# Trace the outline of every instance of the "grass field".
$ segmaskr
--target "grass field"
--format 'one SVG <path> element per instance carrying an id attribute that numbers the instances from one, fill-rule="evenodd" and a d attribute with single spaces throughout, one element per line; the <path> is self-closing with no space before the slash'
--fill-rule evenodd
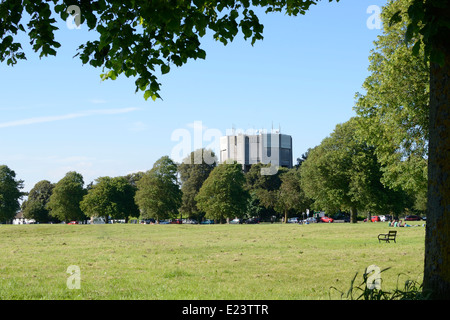
<path id="1" fill-rule="evenodd" d="M 347 291 L 354 276 L 358 271 L 357 286 L 362 280 L 362 274 L 368 266 L 374 264 L 382 269 L 392 267 L 382 274 L 382 290 L 391 290 L 402 286 L 407 279 L 422 282 L 423 268 L 425 227 L 398 228 L 397 243 L 378 243 L 377 235 L 391 230 L 385 222 L 351 224 L 347 223 L 298 225 L 289 224 L 229 225 L 135 225 L 131 224 L 99 225 L 0 225 L 0 299 L 201 299 L 221 300 L 226 299 L 270 299 L 297 300 L 340 299 L 338 292 L 329 288 L 335 287 L 342 291 Z M 66 281 L 71 275 L 65 271 L 72 265 L 78 266 L 80 270 L 80 289 L 69 289 Z"/>

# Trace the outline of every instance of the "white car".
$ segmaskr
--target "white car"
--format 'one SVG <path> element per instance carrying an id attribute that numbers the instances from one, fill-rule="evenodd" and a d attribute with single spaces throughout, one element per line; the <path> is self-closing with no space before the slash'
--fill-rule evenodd
<path id="1" fill-rule="evenodd" d="M 316 223 L 317 221 L 316 219 L 312 217 L 308 217 L 308 218 L 303 220 L 303 224 L 305 224 Z"/>
<path id="2" fill-rule="evenodd" d="M 91 224 L 105 224 L 105 219 L 102 217 L 95 217 L 91 219 Z"/>

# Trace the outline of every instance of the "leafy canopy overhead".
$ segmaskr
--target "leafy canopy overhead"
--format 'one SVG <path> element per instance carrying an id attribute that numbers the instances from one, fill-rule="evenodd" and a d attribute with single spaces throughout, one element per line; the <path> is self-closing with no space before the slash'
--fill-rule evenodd
<path id="1" fill-rule="evenodd" d="M 79 47 L 76 56 L 80 57 L 81 63 L 103 68 L 102 79 L 114 79 L 122 73 L 127 77 L 135 77 L 136 91 L 143 90 L 145 99 L 151 97 L 154 101 L 159 97 L 160 84 L 156 75 L 170 72 L 171 65 L 182 66 L 189 59 L 205 59 L 206 53 L 200 46 L 200 40 L 208 31 L 212 31 L 214 39 L 226 44 L 234 39 L 239 31 L 253 44 L 262 38 L 263 27 L 253 9 L 262 8 L 266 12 L 284 12 L 289 15 L 295 16 L 306 13 L 310 6 L 317 4 L 320 0 L 136 0 L 129 1 L 109 0 L 86 1 L 61 0 L 1 0 L 0 5 L 0 62 L 7 61 L 7 65 L 14 65 L 19 60 L 27 59 L 21 43 L 16 41 L 19 30 L 27 34 L 35 52 L 41 56 L 56 55 L 56 50 L 62 45 L 54 38 L 57 29 L 55 15 L 66 21 L 71 15 L 99 35 L 97 40 L 87 42 Z M 444 54 L 438 45 L 447 37 L 450 27 L 445 15 L 440 13 L 450 10 L 448 0 L 413 0 L 409 7 L 391 14 L 390 25 L 409 18 L 405 39 L 409 43 L 415 37 L 413 51 L 417 54 L 423 45 L 426 58 L 444 64 Z M 23 21 L 29 14 L 29 21 Z"/>
<path id="2" fill-rule="evenodd" d="M 437 63 L 442 67 L 445 63 L 445 53 L 441 45 L 448 45 L 448 35 L 450 31 L 450 24 L 448 20 L 450 9 L 450 4 L 448 0 L 412 0 L 408 6 L 403 8 L 399 8 L 396 12 L 392 14 L 388 24 L 391 26 L 403 20 L 407 20 L 408 22 L 406 29 L 404 41 L 408 44 L 413 43 L 412 51 L 416 56 L 423 47 L 425 54 L 425 60 Z"/>
<path id="3" fill-rule="evenodd" d="M 27 33 L 34 50 L 40 57 L 55 55 L 60 43 L 54 38 L 57 27 L 56 15 L 65 20 L 76 13 L 72 9 L 75 4 L 80 14 L 80 22 L 98 33 L 98 39 L 86 42 L 79 47 L 77 55 L 83 63 L 105 69 L 101 79 L 114 79 L 122 73 L 127 77 L 135 77 L 136 91 L 143 90 L 145 99 L 151 97 L 154 101 L 159 97 L 160 84 L 157 79 L 157 74 L 169 73 L 171 65 L 181 66 L 191 59 L 205 59 L 206 53 L 200 46 L 200 40 L 209 30 L 213 32 L 213 38 L 225 44 L 232 41 L 240 30 L 246 39 L 251 39 L 252 46 L 257 41 L 262 39 L 263 26 L 252 8 L 261 7 L 267 12 L 284 12 L 289 15 L 305 14 L 309 7 L 321 0 L 162 0 L 137 0 L 129 1 L 109 0 L 87 1 L 61 0 L 26 0 L 22 1 L 12 0 L 5 0 L 0 3 L 0 62 L 7 60 L 7 65 L 14 65 L 19 60 L 27 59 L 20 42 L 14 41 L 19 31 Z M 31 19 L 25 24 L 24 19 L 27 12 Z"/>

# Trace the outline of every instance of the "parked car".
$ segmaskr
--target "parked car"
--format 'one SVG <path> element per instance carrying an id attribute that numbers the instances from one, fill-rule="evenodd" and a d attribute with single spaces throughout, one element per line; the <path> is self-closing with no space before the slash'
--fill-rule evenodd
<path id="1" fill-rule="evenodd" d="M 214 224 L 214 220 L 207 219 L 207 220 L 202 221 L 201 224 Z"/>
<path id="2" fill-rule="evenodd" d="M 198 224 L 198 222 L 196 220 L 192 219 L 183 219 L 183 223 L 186 224 Z"/>
<path id="3" fill-rule="evenodd" d="M 291 217 L 293 218 L 289 218 L 287 222 L 288 223 L 297 223 L 299 222 L 299 218 L 297 217 Z"/>
<path id="4" fill-rule="evenodd" d="M 182 224 L 182 219 L 175 219 L 170 222 L 172 224 Z"/>
<path id="5" fill-rule="evenodd" d="M 308 218 L 303 220 L 302 223 L 305 224 L 316 223 L 317 221 L 317 219 L 313 217 L 308 217 Z"/>
<path id="6" fill-rule="evenodd" d="M 372 222 L 380 222 L 381 220 L 379 216 L 372 216 L 371 219 Z"/>
<path id="7" fill-rule="evenodd" d="M 335 217 L 333 218 L 335 221 L 335 222 L 339 220 L 345 222 L 350 222 L 350 218 L 349 214 L 341 213 L 339 213 L 333 216 Z"/>
<path id="8" fill-rule="evenodd" d="M 166 220 L 162 220 L 158 222 L 160 223 L 158 224 L 170 224 L 170 222 Z"/>
<path id="9" fill-rule="evenodd" d="M 326 216 L 324 216 L 320 218 L 320 221 L 323 222 L 327 223 L 331 223 L 335 220 Z"/>
<path id="10" fill-rule="evenodd" d="M 231 219 L 230 224 L 241 224 L 242 222 L 242 220 L 237 218 L 236 218 L 232 220 Z"/>
<path id="11" fill-rule="evenodd" d="M 245 223 L 248 224 L 258 224 L 260 222 L 259 219 L 260 218 L 250 218 L 246 220 Z"/>
<path id="12" fill-rule="evenodd" d="M 422 219 L 419 216 L 415 215 L 408 215 L 405 217 L 405 221 L 419 221 Z"/>
<path id="13" fill-rule="evenodd" d="M 72 225 L 78 224 L 78 222 L 76 221 L 72 221 L 67 224 Z"/>

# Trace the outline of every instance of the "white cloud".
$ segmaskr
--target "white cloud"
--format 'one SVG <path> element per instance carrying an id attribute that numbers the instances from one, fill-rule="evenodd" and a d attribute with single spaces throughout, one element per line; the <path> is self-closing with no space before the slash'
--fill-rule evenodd
<path id="1" fill-rule="evenodd" d="M 90 116 L 97 115 L 111 115 L 127 113 L 138 110 L 140 109 L 131 107 L 129 108 L 112 109 L 88 110 L 83 112 L 77 113 L 73 113 L 62 115 L 37 117 L 19 120 L 7 122 L 0 123 L 0 129 L 3 128 L 21 126 L 42 123 L 58 121 Z"/>

